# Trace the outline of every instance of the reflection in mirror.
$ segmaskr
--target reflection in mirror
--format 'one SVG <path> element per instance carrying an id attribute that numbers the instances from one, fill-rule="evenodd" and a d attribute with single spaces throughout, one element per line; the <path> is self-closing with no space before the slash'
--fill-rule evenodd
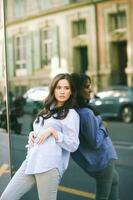
<path id="1" fill-rule="evenodd" d="M 48 93 L 48 86 L 52 78 L 56 73 L 65 72 L 74 72 L 85 73 L 91 76 L 94 89 L 93 98 L 91 102 L 107 117 L 107 126 L 109 133 L 118 153 L 117 168 L 120 174 L 120 192 L 121 200 L 133 199 L 132 189 L 133 181 L 133 163 L 132 159 L 133 151 L 133 110 L 132 103 L 123 108 L 123 102 L 127 101 L 127 95 L 124 94 L 120 100 L 114 98 L 113 93 L 108 93 L 111 98 L 106 101 L 97 96 L 98 92 L 105 87 L 109 87 L 112 85 L 122 85 L 133 86 L 133 76 L 132 69 L 133 63 L 132 54 L 132 43 L 133 30 L 131 22 L 133 4 L 132 0 L 50 0 L 6 0 L 6 23 L 7 59 L 8 81 L 8 98 L 10 127 L 11 145 L 11 152 L 12 174 L 14 174 L 25 158 L 27 150 L 25 147 L 28 141 L 28 137 L 29 133 L 32 129 L 32 124 L 37 114 L 43 107 L 43 101 Z M 95 195 L 95 182 L 88 176 L 71 160 L 69 169 L 61 183 L 65 188 L 60 188 L 60 191 L 68 191 L 69 196 L 64 192 L 59 194 L 59 200 L 65 199 L 74 200 L 73 196 L 67 186 L 76 190 L 76 197 L 83 200 L 86 199 L 85 194 L 90 199 L 94 199 Z M 3 24 L 2 17 L 0 19 L 0 113 L 0 129 L 1 135 L 7 135 L 6 106 L 6 89 L 3 43 Z M 25 196 L 25 200 L 38 199 L 35 187 L 32 191 Z M 122 110 L 124 118 L 129 120 L 123 121 L 121 116 Z M 128 182 L 125 186 L 123 179 Z M 133 101 L 133 95 L 129 96 Z M 81 190 L 82 196 L 78 196 Z M 108 94 L 106 90 L 104 95 Z M 0 157 L 2 152 L 0 148 Z"/>

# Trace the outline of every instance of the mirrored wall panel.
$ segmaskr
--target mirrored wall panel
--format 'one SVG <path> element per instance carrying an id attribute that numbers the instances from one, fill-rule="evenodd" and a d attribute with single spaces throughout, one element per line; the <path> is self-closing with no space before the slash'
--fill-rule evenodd
<path id="1" fill-rule="evenodd" d="M 75 72 L 89 75 L 92 82 L 92 97 L 89 103 L 98 111 L 105 123 L 110 137 L 118 155 L 118 159 L 116 162 L 116 167 L 120 177 L 120 200 L 129 200 L 133 199 L 132 187 L 133 183 L 133 85 L 133 0 L 30 0 L 8 0 L 4 1 L 4 11 L 1 0 L 0 9 L 1 9 L 0 16 L 0 135 L 2 139 L 0 137 L 0 185 L 2 180 L 1 170 L 5 169 L 4 178 L 7 174 L 10 166 L 8 159 L 11 158 L 11 175 L 14 175 L 26 157 L 29 132 L 33 130 L 33 123 L 37 115 L 44 108 L 44 101 L 49 91 L 49 85 L 52 79 L 56 74 L 64 72 L 69 73 Z M 96 191 L 96 184 L 95 180 L 81 169 L 71 158 L 68 169 L 61 180 L 58 192 L 58 200 L 76 200 L 95 199 Z M 39 199 L 37 194 L 36 185 L 21 199 L 28 200 L 35 200 Z M 3 12 L 5 13 L 5 31 L 4 33 Z M 7 183 L 2 182 L 3 187 L 0 191 L 5 187 Z M 5 146 L 9 142 L 11 148 L 9 153 L 9 145 Z M 10 135 L 8 142 L 8 134 Z M 6 56 L 3 55 L 6 51 Z M 6 57 L 6 62 L 3 58 Z M 4 49 L 4 43 L 6 48 Z"/>

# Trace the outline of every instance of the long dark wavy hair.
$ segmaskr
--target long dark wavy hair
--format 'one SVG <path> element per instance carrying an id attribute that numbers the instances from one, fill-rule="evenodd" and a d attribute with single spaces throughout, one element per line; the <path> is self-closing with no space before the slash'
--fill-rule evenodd
<path id="1" fill-rule="evenodd" d="M 68 113 L 70 108 L 74 108 L 76 104 L 76 90 L 75 88 L 70 74 L 66 73 L 63 73 L 56 75 L 52 81 L 49 88 L 49 93 L 47 97 L 44 102 L 44 109 L 40 111 L 40 112 L 37 116 L 37 121 L 36 119 L 37 124 L 39 122 L 39 118 L 40 116 L 43 117 L 43 123 L 44 121 L 44 120 L 50 118 L 52 116 L 57 119 L 64 119 L 66 117 Z M 65 79 L 69 82 L 71 91 L 71 95 L 69 99 L 65 102 L 63 106 L 59 107 L 56 106 L 56 99 L 54 93 L 56 87 L 59 81 L 63 79 Z"/>
<path id="2" fill-rule="evenodd" d="M 86 100 L 82 95 L 82 91 L 83 91 L 88 80 L 89 80 L 90 84 L 91 83 L 91 79 L 88 75 L 84 74 L 72 73 L 71 75 L 73 83 L 74 83 L 74 86 L 76 90 L 76 107 L 78 108 L 87 107 L 91 109 L 94 113 L 95 115 L 99 115 L 98 110 L 97 112 L 96 108 L 89 104 L 89 100 Z"/>

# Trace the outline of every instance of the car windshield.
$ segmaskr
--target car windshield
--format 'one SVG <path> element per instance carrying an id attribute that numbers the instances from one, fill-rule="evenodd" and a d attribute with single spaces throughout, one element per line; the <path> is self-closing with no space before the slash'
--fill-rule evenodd
<path id="1" fill-rule="evenodd" d="M 37 101 L 43 101 L 46 97 L 48 94 L 48 87 L 41 87 L 43 88 L 39 87 L 37 88 L 36 86 L 36 88 L 32 88 L 27 91 L 24 95 L 24 98 L 26 98 L 30 100 Z"/>

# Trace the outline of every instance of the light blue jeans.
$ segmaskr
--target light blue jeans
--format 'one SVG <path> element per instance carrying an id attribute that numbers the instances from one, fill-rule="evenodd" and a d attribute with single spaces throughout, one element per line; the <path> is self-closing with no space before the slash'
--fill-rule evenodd
<path id="1" fill-rule="evenodd" d="M 37 184 L 37 188 L 38 192 L 39 200 L 56 200 L 59 181 L 60 178 L 59 173 L 57 169 L 53 169 L 43 173 L 32 175 L 24 175 L 26 163 L 24 161 L 21 166 L 17 171 L 7 186 L 2 195 L 0 198 L 0 200 L 18 200 L 26 193 L 32 188 L 35 183 Z"/>

